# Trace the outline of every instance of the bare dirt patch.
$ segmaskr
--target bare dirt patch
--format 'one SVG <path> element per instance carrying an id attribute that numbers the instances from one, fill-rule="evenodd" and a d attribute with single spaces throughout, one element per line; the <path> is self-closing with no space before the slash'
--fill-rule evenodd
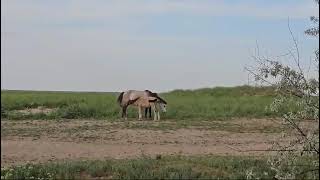
<path id="1" fill-rule="evenodd" d="M 27 162 L 44 162 L 56 160 L 73 159 L 92 159 L 115 158 L 130 158 L 144 155 L 155 156 L 159 154 L 170 155 L 178 154 L 185 155 L 203 155 L 207 154 L 218 155 L 265 155 L 267 150 L 272 146 L 272 142 L 280 138 L 280 133 L 271 133 L 251 132 L 250 128 L 247 132 L 239 132 L 227 129 L 215 130 L 199 126 L 186 128 L 164 129 L 166 128 L 154 129 L 149 129 L 144 127 L 155 126 L 161 126 L 167 122 L 131 122 L 128 126 L 127 122 L 112 122 L 92 120 L 49 121 L 32 121 L 1 121 L 1 165 L 6 166 L 14 164 L 23 164 Z M 261 125 L 261 121 L 257 120 L 252 122 L 248 120 L 248 126 L 254 127 Z M 247 121 L 236 120 L 230 122 L 236 125 Z"/>
<path id="2" fill-rule="evenodd" d="M 16 112 L 28 115 L 31 114 L 37 114 L 41 113 L 45 114 L 49 114 L 55 111 L 56 111 L 56 109 L 48 108 L 41 106 L 40 106 L 36 108 L 28 108 L 20 110 L 15 110 L 15 112 Z"/>

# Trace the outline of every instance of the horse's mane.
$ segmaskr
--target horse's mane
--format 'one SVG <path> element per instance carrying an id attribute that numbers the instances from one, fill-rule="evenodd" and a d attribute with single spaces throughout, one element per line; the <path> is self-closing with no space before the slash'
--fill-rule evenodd
<path id="1" fill-rule="evenodd" d="M 156 93 L 154 93 L 149 90 L 146 90 L 144 91 L 148 93 L 148 96 L 154 97 L 158 97 L 158 94 Z"/>
<path id="2" fill-rule="evenodd" d="M 163 103 L 166 104 L 168 103 L 163 99 L 159 97 L 157 93 L 154 93 L 149 90 L 146 90 L 144 91 L 148 93 L 148 96 L 157 98 L 158 99 Z"/>
<path id="3" fill-rule="evenodd" d="M 157 98 L 163 103 L 166 104 L 168 103 L 163 99 L 158 96 Z"/>

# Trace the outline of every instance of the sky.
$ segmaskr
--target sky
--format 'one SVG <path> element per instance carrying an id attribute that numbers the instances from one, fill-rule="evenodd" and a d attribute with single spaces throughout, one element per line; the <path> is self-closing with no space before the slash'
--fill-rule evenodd
<path id="1" fill-rule="evenodd" d="M 3 0 L 1 4 L 1 89 L 35 90 L 74 91 L 122 91 L 131 89 L 142 90 L 147 89 L 158 92 L 162 92 L 177 89 L 192 89 L 221 86 L 234 86 L 248 84 L 248 73 L 243 68 L 253 63 L 253 57 L 258 43 L 260 52 L 271 57 L 287 53 L 293 45 L 288 28 L 288 22 L 299 44 L 301 59 L 309 62 L 311 54 L 318 45 L 318 41 L 305 35 L 303 31 L 312 25 L 309 20 L 309 16 L 318 15 L 318 9 L 313 0 L 231 0 L 96 0 Z"/>

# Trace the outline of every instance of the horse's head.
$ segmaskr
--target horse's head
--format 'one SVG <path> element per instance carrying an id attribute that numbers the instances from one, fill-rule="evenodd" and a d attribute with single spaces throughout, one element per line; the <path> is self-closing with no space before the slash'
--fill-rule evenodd
<path id="1" fill-rule="evenodd" d="M 162 99 L 159 97 L 149 97 L 149 102 L 151 102 L 157 104 L 157 105 L 160 109 L 162 112 L 166 112 L 167 102 Z"/>
<path id="2" fill-rule="evenodd" d="M 167 104 L 162 102 L 160 102 L 160 108 L 162 112 L 166 112 L 166 110 Z"/>
<path id="3" fill-rule="evenodd" d="M 167 102 L 163 99 L 158 96 L 157 97 L 157 101 L 159 102 L 160 108 L 162 112 L 166 112 Z"/>

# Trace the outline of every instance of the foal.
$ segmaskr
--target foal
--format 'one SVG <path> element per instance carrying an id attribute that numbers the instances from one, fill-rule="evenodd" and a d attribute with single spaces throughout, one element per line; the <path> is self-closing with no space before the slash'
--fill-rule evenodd
<path id="1" fill-rule="evenodd" d="M 132 103 L 132 105 L 137 106 L 139 110 L 139 120 L 143 119 L 142 118 L 142 116 L 141 112 L 142 108 L 146 108 L 146 110 L 151 109 L 152 107 L 154 114 L 154 120 L 160 120 L 160 111 L 165 112 L 166 112 L 166 103 L 163 101 L 157 98 L 153 97 L 150 97 L 146 98 L 140 98 L 136 100 L 136 101 Z"/>
<path id="2" fill-rule="evenodd" d="M 162 101 L 158 99 L 154 99 L 156 100 L 149 100 L 149 101 L 151 105 L 152 106 L 146 109 L 149 109 L 150 116 L 151 118 L 151 107 L 153 107 L 154 116 L 154 120 L 160 120 L 160 109 L 162 112 L 166 112 L 166 103 L 165 103 Z"/>
<path id="3" fill-rule="evenodd" d="M 145 91 L 148 95 L 149 97 L 153 97 L 157 98 L 159 103 L 163 104 L 164 106 L 168 103 L 166 101 L 159 97 L 157 93 L 154 93 L 149 90 L 145 90 Z M 149 111 L 149 118 L 153 117 L 151 115 L 151 107 L 147 107 L 149 108 L 145 108 L 145 117 L 146 119 Z"/>

